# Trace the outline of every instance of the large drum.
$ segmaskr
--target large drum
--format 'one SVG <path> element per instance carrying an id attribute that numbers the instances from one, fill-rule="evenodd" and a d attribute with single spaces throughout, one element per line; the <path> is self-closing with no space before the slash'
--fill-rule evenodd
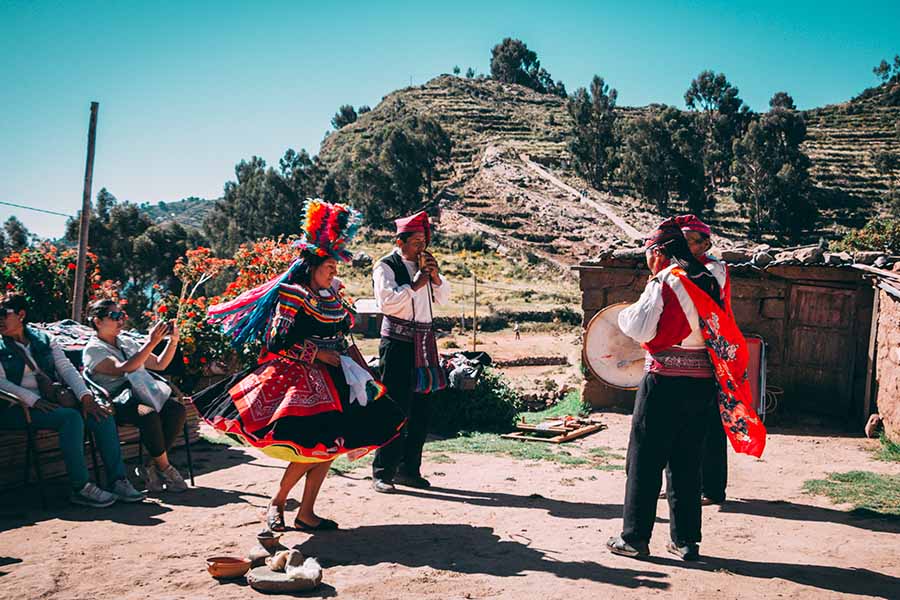
<path id="1" fill-rule="evenodd" d="M 583 362 L 597 379 L 615 388 L 631 390 L 637 389 L 644 371 L 645 352 L 637 342 L 623 333 L 618 326 L 618 314 L 630 304 L 624 302 L 607 306 L 595 315 L 588 324 L 584 335 L 583 350 Z"/>

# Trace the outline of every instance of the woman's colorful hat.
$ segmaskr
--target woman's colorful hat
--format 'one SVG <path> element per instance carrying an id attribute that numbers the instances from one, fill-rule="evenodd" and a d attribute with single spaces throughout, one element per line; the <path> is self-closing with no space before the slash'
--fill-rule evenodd
<path id="1" fill-rule="evenodd" d="M 302 236 L 294 245 L 303 251 L 320 256 L 326 256 L 348 263 L 353 256 L 345 247 L 355 235 L 361 223 L 361 213 L 347 205 L 338 203 L 328 203 L 320 199 L 310 199 L 306 202 Z"/>

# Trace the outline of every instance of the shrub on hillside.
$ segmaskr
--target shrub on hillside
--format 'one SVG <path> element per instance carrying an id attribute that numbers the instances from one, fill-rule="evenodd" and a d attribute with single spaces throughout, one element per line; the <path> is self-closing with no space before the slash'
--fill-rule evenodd
<path id="1" fill-rule="evenodd" d="M 871 220 L 861 229 L 849 232 L 844 238 L 835 245 L 836 249 L 850 252 L 857 251 L 878 251 L 893 255 L 900 255 L 900 218 L 886 218 L 880 217 Z"/>

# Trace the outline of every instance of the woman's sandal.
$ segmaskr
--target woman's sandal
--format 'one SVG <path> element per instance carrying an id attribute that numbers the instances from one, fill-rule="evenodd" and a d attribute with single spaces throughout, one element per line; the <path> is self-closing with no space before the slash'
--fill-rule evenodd
<path id="1" fill-rule="evenodd" d="M 266 516 L 266 522 L 268 530 L 274 532 L 285 532 L 287 529 L 284 518 L 284 508 L 276 505 L 269 505 Z"/>
<path id="2" fill-rule="evenodd" d="M 339 528 L 338 523 L 332 520 L 324 518 L 320 518 L 320 524 L 313 526 L 303 522 L 298 516 L 294 522 L 294 528 L 301 531 L 305 531 L 309 532 L 314 531 L 327 531 L 336 530 Z"/>

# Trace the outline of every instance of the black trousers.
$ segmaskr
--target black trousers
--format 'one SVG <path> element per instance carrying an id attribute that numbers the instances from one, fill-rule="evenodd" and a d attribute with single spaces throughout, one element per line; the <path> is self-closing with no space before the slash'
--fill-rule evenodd
<path id="1" fill-rule="evenodd" d="M 140 430 L 143 443 L 151 457 L 155 458 L 160 456 L 171 448 L 178 435 L 182 432 L 186 417 L 185 407 L 176 400 L 170 398 L 163 406 L 160 412 L 156 412 L 153 408 L 140 403 L 133 398 L 129 402 L 123 405 L 117 405 L 115 411 L 115 419 L 118 424 L 137 426 Z"/>
<path id="2" fill-rule="evenodd" d="M 670 510 L 670 533 L 672 541 L 679 545 L 701 542 L 701 521 L 700 484 L 701 458 L 712 410 L 717 412 L 716 401 L 717 388 L 714 380 L 683 377 L 668 377 L 647 373 L 641 381 L 635 404 L 626 462 L 627 477 L 623 521 L 623 539 L 629 543 L 649 542 L 655 520 L 659 494 L 662 483 L 662 474 L 668 463 L 671 475 L 668 499 Z"/>
<path id="3" fill-rule="evenodd" d="M 727 437 L 718 410 L 712 412 L 708 424 L 708 431 L 702 458 L 701 485 L 702 495 L 717 503 L 723 502 L 726 497 L 726 491 L 728 472 L 727 449 Z"/>
<path id="4" fill-rule="evenodd" d="M 386 386 L 388 394 L 406 415 L 407 421 L 397 438 L 377 451 L 373 464 L 373 478 L 391 481 L 399 469 L 406 475 L 420 475 L 422 452 L 428 429 L 430 399 L 428 395 L 413 393 L 415 366 L 412 343 L 382 338 L 379 348 L 382 383 Z"/>

